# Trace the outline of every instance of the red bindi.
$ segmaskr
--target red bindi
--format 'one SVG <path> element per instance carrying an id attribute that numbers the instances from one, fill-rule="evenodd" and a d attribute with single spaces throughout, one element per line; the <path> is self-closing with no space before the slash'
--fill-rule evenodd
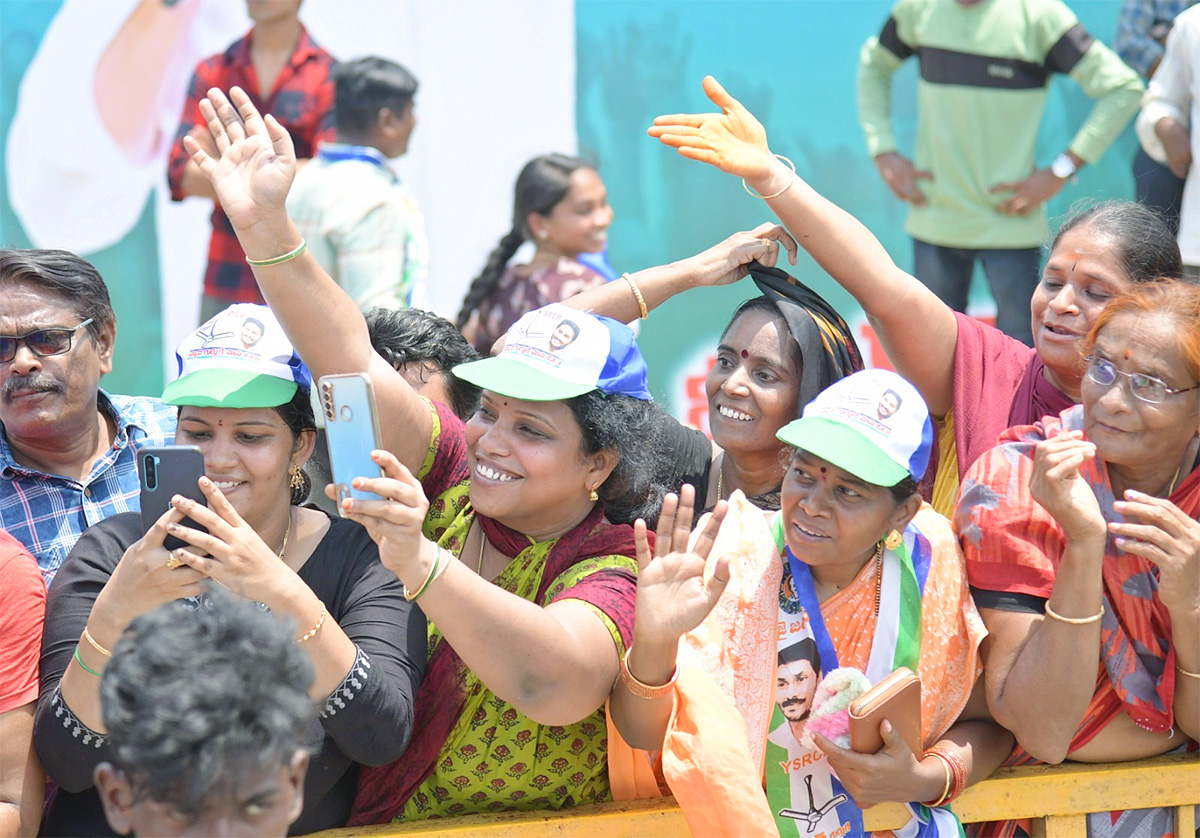
<path id="1" fill-rule="evenodd" d="M 741 351 L 741 357 L 744 358 L 748 358 L 748 351 L 744 349 L 742 350 Z"/>
<path id="2" fill-rule="evenodd" d="M 219 427 L 223 427 L 223 420 L 218 420 L 218 425 Z"/>
<path id="3" fill-rule="evenodd" d="M 1131 355 L 1131 350 L 1127 349 L 1125 351 L 1124 358 L 1127 362 L 1130 359 Z"/>

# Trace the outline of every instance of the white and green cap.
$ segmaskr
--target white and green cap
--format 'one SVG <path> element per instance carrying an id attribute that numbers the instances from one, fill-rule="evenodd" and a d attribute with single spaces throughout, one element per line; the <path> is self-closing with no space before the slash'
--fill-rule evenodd
<path id="1" fill-rule="evenodd" d="M 504 348 L 497 356 L 458 365 L 452 370 L 456 376 L 478 386 L 504 396 L 531 401 L 547 401 L 573 398 L 598 389 L 610 395 L 624 395 L 651 401 L 647 380 L 647 368 L 630 328 L 615 320 L 572 309 L 560 304 L 552 304 L 523 315 L 506 333 Z"/>
<path id="2" fill-rule="evenodd" d="M 288 403 L 300 388 L 307 391 L 311 388 L 311 375 L 301 360 L 272 312 L 266 305 L 235 304 L 213 317 L 181 342 L 176 352 L 179 376 L 165 387 L 162 399 L 166 404 L 208 407 L 253 408 L 274 407 Z"/>
<path id="3" fill-rule="evenodd" d="M 933 441 L 933 427 L 926 404 L 914 386 L 897 374 L 887 370 L 871 369 L 855 373 L 830 385 L 804 408 L 802 416 L 782 428 L 777 434 L 779 439 L 823 459 L 871 484 L 891 487 L 910 476 L 920 481 L 928 465 Z"/>

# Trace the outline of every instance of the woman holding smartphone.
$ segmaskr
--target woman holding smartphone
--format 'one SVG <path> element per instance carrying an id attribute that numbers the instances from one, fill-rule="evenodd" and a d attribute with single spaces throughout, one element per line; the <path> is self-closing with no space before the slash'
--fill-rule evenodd
<path id="1" fill-rule="evenodd" d="M 362 772 L 353 823 L 407 820 L 501 809 L 556 809 L 609 798 L 604 704 L 619 676 L 632 629 L 637 570 L 631 523 L 639 517 L 656 518 L 662 492 L 654 484 L 658 412 L 646 388 L 646 367 L 628 326 L 554 304 L 527 314 L 508 331 L 501 355 L 458 367 L 454 373 L 483 388 L 480 408 L 465 425 L 446 407 L 421 398 L 393 367 L 372 351 L 364 321 L 353 302 L 307 254 L 283 207 L 296 165 L 289 136 L 271 117 L 262 118 L 242 91 L 232 89 L 233 105 L 216 90 L 203 105 L 219 156 L 215 160 L 190 141 L 189 149 L 216 189 L 255 271 L 262 290 L 299 351 L 318 375 L 366 372 L 374 382 L 385 450 L 375 454 L 385 476 L 354 481 L 383 499 L 343 501 L 344 512 L 365 524 L 380 545 L 381 556 L 430 619 L 430 659 L 418 698 L 414 742 L 404 760 L 385 770 Z"/>
<path id="2" fill-rule="evenodd" d="M 42 828 L 45 835 L 110 835 L 92 779 L 95 766 L 109 758 L 100 707 L 99 678 L 122 631 L 134 618 L 172 600 L 187 599 L 202 609 L 210 582 L 260 604 L 294 626 L 295 640 L 313 661 L 316 677 L 310 694 L 321 713 L 307 735 L 313 757 L 305 780 L 304 811 L 291 828 L 294 835 L 347 824 L 359 764 L 386 764 L 404 752 L 412 731 L 413 703 L 424 666 L 424 618 L 404 597 L 402 587 L 380 562 L 376 545 L 360 525 L 301 505 L 309 491 L 301 469 L 313 446 L 315 427 L 309 400 L 310 376 L 267 307 L 237 304 L 202 326 L 177 351 L 181 375 L 164 390 L 164 402 L 180 406 L 176 443 L 200 448 L 205 470 L 198 483 L 208 506 L 180 497 L 144 532 L 137 513 L 115 515 L 86 530 L 62 567 L 49 597 L 41 667 L 42 682 L 34 736 L 38 753 L 58 787 Z M 245 349 L 240 333 L 248 318 L 262 325 L 253 349 Z M 163 543 L 170 535 L 186 545 L 170 551 Z M 205 528 L 207 533 L 182 524 L 185 517 Z M 198 813 L 179 811 L 173 815 L 186 821 Z"/>

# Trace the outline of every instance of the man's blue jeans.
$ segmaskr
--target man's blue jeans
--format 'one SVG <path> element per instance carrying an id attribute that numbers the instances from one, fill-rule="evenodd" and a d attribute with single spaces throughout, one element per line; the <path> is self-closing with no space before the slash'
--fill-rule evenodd
<path id="1" fill-rule="evenodd" d="M 1157 211 L 1174 234 L 1178 233 L 1179 220 L 1185 180 L 1174 175 L 1167 166 L 1156 162 L 1139 147 L 1131 168 L 1135 179 L 1135 192 L 1137 201 Z"/>
<path id="2" fill-rule="evenodd" d="M 914 239 L 914 275 L 944 302 L 957 311 L 966 311 L 969 288 L 976 260 L 980 260 L 997 308 L 996 326 L 1003 332 L 1032 346 L 1030 302 L 1033 291 L 1040 279 L 1041 248 L 1015 249 L 967 249 L 938 246 Z"/>

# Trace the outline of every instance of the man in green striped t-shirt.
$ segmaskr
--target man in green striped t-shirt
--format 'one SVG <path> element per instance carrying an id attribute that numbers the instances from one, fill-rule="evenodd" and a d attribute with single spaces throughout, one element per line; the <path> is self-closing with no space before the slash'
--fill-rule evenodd
<path id="1" fill-rule="evenodd" d="M 1135 71 L 1085 31 L 1069 8 L 1059 0 L 899 0 L 880 33 L 866 42 L 861 53 L 858 83 L 859 114 L 870 152 L 892 192 L 912 206 L 906 228 L 914 241 L 914 274 L 951 307 L 964 311 L 974 262 L 981 260 L 997 306 L 997 325 L 1007 333 L 1031 344 L 1029 301 L 1040 271 L 1040 247 L 1047 235 L 1045 205 L 1084 164 L 1096 162 L 1136 112 L 1143 87 Z M 1066 149 L 1042 168 L 1035 159 L 1035 147 L 1052 73 L 1068 74 L 1097 103 Z M 891 76 L 903 61 L 914 54 L 919 60 L 918 123 L 915 159 L 911 162 L 898 153 L 890 121 Z"/>

